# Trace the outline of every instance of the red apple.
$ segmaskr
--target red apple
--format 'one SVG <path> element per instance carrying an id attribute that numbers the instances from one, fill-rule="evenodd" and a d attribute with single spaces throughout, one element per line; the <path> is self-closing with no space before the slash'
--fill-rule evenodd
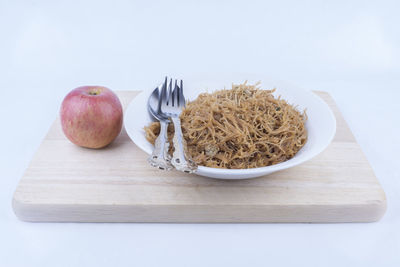
<path id="1" fill-rule="evenodd" d="M 117 137 L 121 130 L 123 121 L 123 112 L 121 104 L 117 96 L 108 88 L 100 86 L 82 86 L 71 91 L 64 99 L 62 103 L 60 113 L 62 128 L 65 135 L 71 142 L 79 146 L 90 148 L 101 148 L 107 146 Z"/>

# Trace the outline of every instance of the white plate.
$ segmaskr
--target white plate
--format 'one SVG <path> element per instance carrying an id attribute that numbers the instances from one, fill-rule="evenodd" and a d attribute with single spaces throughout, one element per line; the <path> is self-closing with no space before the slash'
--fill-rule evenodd
<path id="1" fill-rule="evenodd" d="M 265 167 L 246 169 L 221 169 L 199 166 L 198 170 L 196 174 L 209 177 L 221 179 L 244 179 L 262 176 L 298 165 L 312 158 L 322 152 L 331 143 L 336 131 L 336 121 L 332 111 L 326 103 L 312 92 L 301 89 L 279 82 L 274 82 L 262 80 L 262 89 L 269 89 L 276 88 L 275 96 L 280 95 L 291 104 L 297 105 L 300 110 L 307 109 L 308 120 L 306 126 L 308 133 L 308 140 L 304 147 L 291 159 L 275 165 Z M 125 128 L 129 136 L 137 146 L 150 155 L 154 147 L 146 140 L 143 128 L 150 123 L 152 119 L 147 111 L 147 100 L 154 88 L 150 88 L 138 94 L 129 105 L 125 112 L 124 119 Z M 209 92 L 224 88 L 222 87 L 231 88 L 232 80 L 216 82 L 212 81 L 208 82 L 203 80 L 199 82 L 185 80 L 184 91 L 186 99 L 194 100 L 200 92 Z M 207 84 L 213 88 L 207 90 Z M 234 82 L 240 83 L 243 80 Z"/>

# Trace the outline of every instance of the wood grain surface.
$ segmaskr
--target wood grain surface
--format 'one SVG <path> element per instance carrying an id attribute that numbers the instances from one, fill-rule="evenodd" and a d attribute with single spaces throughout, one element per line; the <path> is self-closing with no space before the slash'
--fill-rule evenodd
<path id="1" fill-rule="evenodd" d="M 386 200 L 385 195 L 369 164 L 331 97 L 325 92 L 315 92 L 327 102 L 334 111 L 337 121 L 337 133 L 331 145 L 317 157 L 299 166 L 256 179 L 231 181 L 214 179 L 180 173 L 175 171 L 165 172 L 150 167 L 146 161 L 147 155 L 134 144 L 123 130 L 118 138 L 107 148 L 98 150 L 81 148 L 70 143 L 64 136 L 61 129 L 59 119 L 55 121 L 20 181 L 13 198 L 13 207 L 18 218 L 25 221 L 47 222 L 250 222 L 371 222 L 379 220 L 386 211 Z M 119 91 L 118 95 L 125 108 L 138 92 L 132 91 Z"/>

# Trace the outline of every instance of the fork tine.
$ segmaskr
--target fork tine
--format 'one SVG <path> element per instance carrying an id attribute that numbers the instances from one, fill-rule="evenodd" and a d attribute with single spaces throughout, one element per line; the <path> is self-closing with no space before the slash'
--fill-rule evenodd
<path id="1" fill-rule="evenodd" d="M 161 111 L 161 108 L 162 102 L 166 102 L 167 98 L 167 77 L 166 77 L 164 82 L 162 86 L 159 100 L 158 105 L 158 110 Z"/>
<path id="2" fill-rule="evenodd" d="M 175 78 L 175 83 L 174 90 L 177 90 L 178 85 L 177 84 L 177 80 Z"/>
<path id="3" fill-rule="evenodd" d="M 185 107 L 185 100 L 183 92 L 183 80 L 180 80 L 179 96 L 179 106 L 181 106 Z"/>
<path id="4" fill-rule="evenodd" d="M 172 78 L 171 78 L 169 83 L 168 90 L 168 103 L 167 105 L 169 106 L 173 106 L 173 97 L 172 82 Z"/>
<path id="5" fill-rule="evenodd" d="M 178 106 L 179 108 L 179 90 L 178 92 L 179 88 L 178 90 L 177 80 L 175 80 L 174 93 L 174 106 Z"/>

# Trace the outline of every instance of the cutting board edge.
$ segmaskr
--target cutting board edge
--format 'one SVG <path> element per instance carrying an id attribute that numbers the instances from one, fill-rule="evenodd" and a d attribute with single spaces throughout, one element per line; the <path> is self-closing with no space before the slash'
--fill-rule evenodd
<path id="1" fill-rule="evenodd" d="M 383 194 L 383 198 L 358 204 L 329 204 L 279 205 L 275 204 L 267 205 L 173 205 L 139 205 L 105 205 L 83 204 L 76 206 L 69 204 L 38 204 L 20 201 L 14 197 L 12 203 L 13 211 L 21 221 L 34 222 L 115 222 L 127 223 L 131 222 L 148 223 L 262 223 L 338 223 L 371 222 L 379 221 L 385 214 L 387 207 L 386 199 Z M 155 218 L 154 214 L 158 214 Z"/>

